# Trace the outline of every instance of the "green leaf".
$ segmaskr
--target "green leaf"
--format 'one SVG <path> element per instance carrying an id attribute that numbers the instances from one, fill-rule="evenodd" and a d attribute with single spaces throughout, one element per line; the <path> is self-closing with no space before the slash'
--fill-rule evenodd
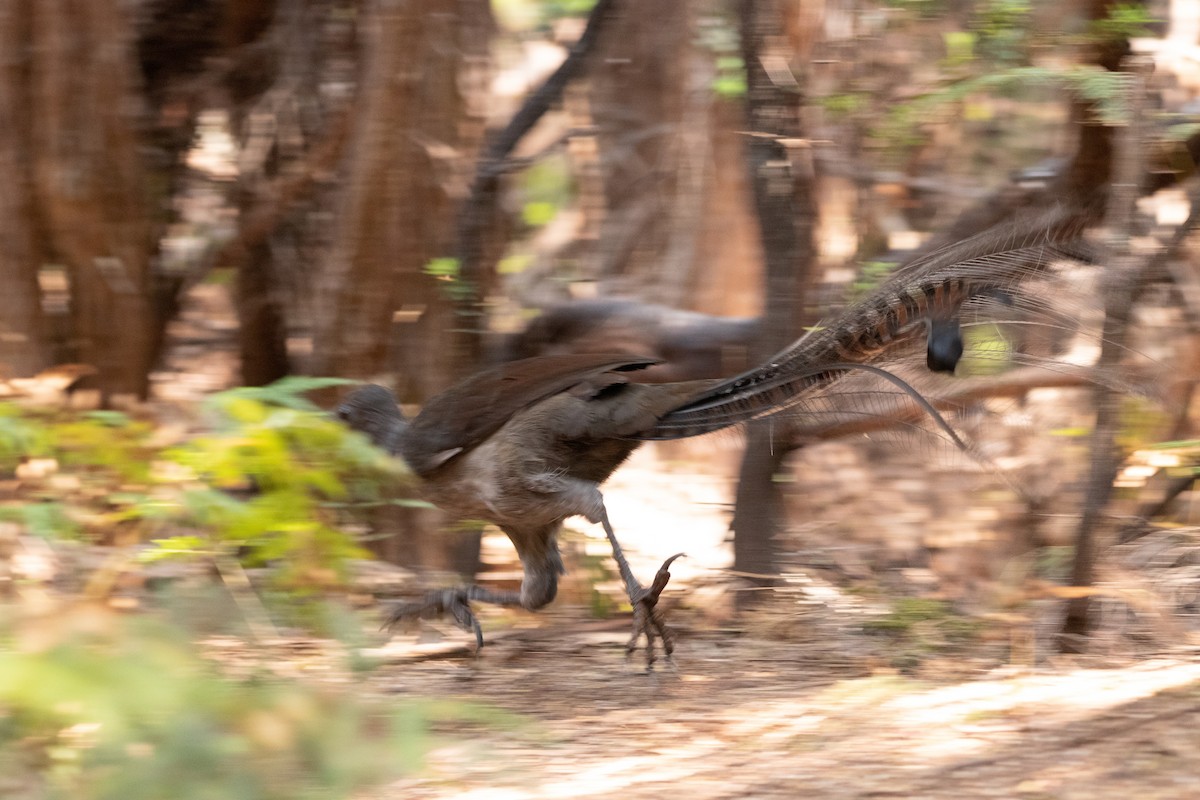
<path id="1" fill-rule="evenodd" d="M 525 204 L 522 210 L 522 218 L 525 224 L 531 227 L 541 227 L 552 221 L 557 214 L 557 208 L 554 204 L 547 202 L 531 202 Z"/>
<path id="2" fill-rule="evenodd" d="M 137 560 L 144 563 L 153 563 L 164 559 L 183 556 L 192 557 L 200 555 L 209 556 L 213 551 L 213 543 L 208 539 L 195 535 L 181 535 L 151 540 L 154 548 L 141 551 L 138 555 Z"/>

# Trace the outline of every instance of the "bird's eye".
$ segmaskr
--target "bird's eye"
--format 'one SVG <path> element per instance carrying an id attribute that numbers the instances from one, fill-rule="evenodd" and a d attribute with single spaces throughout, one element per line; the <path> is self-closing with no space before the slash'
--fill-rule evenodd
<path id="1" fill-rule="evenodd" d="M 338 418 L 344 421 L 349 421 L 351 414 L 350 409 L 346 406 L 339 406 L 336 411 L 336 414 Z"/>

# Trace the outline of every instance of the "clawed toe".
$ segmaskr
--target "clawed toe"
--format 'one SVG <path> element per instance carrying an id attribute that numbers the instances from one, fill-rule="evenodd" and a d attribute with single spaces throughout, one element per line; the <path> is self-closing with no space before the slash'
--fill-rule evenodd
<path id="1" fill-rule="evenodd" d="M 388 614 L 382 627 L 390 630 L 403 621 L 430 615 L 450 614 L 463 630 L 474 633 L 478 649 L 482 649 L 484 643 L 481 626 L 469 603 L 468 591 L 464 588 L 439 590 L 428 594 L 423 600 L 398 604 Z"/>
<path id="2" fill-rule="evenodd" d="M 661 611 L 657 606 L 658 600 L 670 579 L 669 565 L 686 554 L 678 553 L 665 560 L 649 587 L 631 586 L 630 598 L 634 613 L 633 628 L 630 639 L 626 646 L 626 658 L 628 659 L 636 649 L 640 639 L 644 636 L 646 640 L 646 671 L 651 672 L 656 661 L 656 640 L 661 643 L 665 659 L 669 663 L 673 663 L 671 658 L 674 648 L 674 633 L 666 624 Z"/>

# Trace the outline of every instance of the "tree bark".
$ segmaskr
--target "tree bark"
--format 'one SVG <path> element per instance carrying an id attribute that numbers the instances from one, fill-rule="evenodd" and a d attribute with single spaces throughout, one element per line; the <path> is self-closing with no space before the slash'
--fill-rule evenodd
<path id="1" fill-rule="evenodd" d="M 795 337 L 800 329 L 806 290 L 815 259 L 813 179 L 809 152 L 802 139 L 802 92 L 781 42 L 784 27 L 779 5 L 773 0 L 741 0 L 739 7 L 743 55 L 747 79 L 747 118 L 746 159 L 758 217 L 766 268 L 764 325 L 759 354 L 764 361 Z M 778 570 L 776 535 L 783 524 L 783 504 L 774 478 L 788 451 L 785 441 L 776 440 L 771 419 L 751 423 L 738 486 L 733 523 L 735 570 L 761 585 L 769 585 Z"/>
<path id="2" fill-rule="evenodd" d="M 426 270 L 433 259 L 451 255 L 454 245 L 453 208 L 466 194 L 469 154 L 475 153 L 482 136 L 484 117 L 480 102 L 484 90 L 492 23 L 486 0 L 378 0 L 371 5 L 363 74 L 344 175 L 344 190 L 338 204 L 331 257 L 322 280 L 327 301 L 319 307 L 315 326 L 313 372 L 366 379 L 394 373 L 397 395 L 406 403 L 422 403 L 457 378 L 455 359 L 449 356 L 457 320 L 453 279 L 440 279 Z M 398 511 L 388 514 L 379 527 L 397 531 L 397 541 L 376 543 L 378 552 L 426 566 L 463 569 L 478 551 L 478 532 L 453 532 L 431 538 L 436 522 L 428 511 Z"/>
<path id="3" fill-rule="evenodd" d="M 0 283 L 6 288 L 0 295 L 0 377 L 28 377 L 51 364 L 51 349 L 38 286 L 38 271 L 45 260 L 37 233 L 39 227 L 33 201 L 29 131 L 23 123 L 32 113 L 27 76 L 29 23 L 28 4 L 19 0 L 1 0 L 0 5 L 0 187 L 0 242 Z"/>
<path id="4" fill-rule="evenodd" d="M 150 259 L 156 244 L 148 223 L 150 216 L 144 195 L 145 179 L 138 154 L 136 80 L 127 5 L 117 0 L 40 0 L 30 3 L 30 87 L 33 113 L 29 119 L 34 189 L 52 256 L 66 265 L 70 279 L 72 338 L 70 345 L 76 359 L 97 367 L 96 382 L 104 394 L 146 395 L 155 337 L 155 322 L 150 298 Z"/>
<path id="5" fill-rule="evenodd" d="M 451 209 L 464 187 L 465 153 L 473 153 L 482 129 L 482 114 L 477 105 L 491 27 L 489 7 L 481 0 L 380 0 L 372 5 L 359 102 L 336 220 L 333 246 L 325 281 L 328 312 L 316 321 L 314 372 L 363 378 L 399 369 L 399 393 L 406 402 L 423 401 L 453 378 L 443 350 L 453 321 L 449 283 L 427 273 L 429 262 L 452 252 Z M 392 336 L 394 314 L 400 310 L 401 339 Z"/>

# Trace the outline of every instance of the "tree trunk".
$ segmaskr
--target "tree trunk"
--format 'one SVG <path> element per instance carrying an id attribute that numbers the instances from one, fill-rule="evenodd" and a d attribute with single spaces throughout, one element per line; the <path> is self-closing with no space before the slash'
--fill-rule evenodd
<path id="1" fill-rule="evenodd" d="M 815 261 L 813 179 L 808 151 L 802 145 L 802 92 L 790 69 L 786 49 L 780 45 L 784 22 L 779 5 L 773 0 L 741 0 L 739 7 L 743 55 L 747 79 L 747 116 L 750 135 L 746 139 L 746 159 L 759 221 L 766 269 L 764 326 L 758 355 L 764 360 L 794 338 L 801 326 L 805 293 Z M 733 521 L 735 569 L 760 585 L 769 585 L 778 569 L 776 535 L 782 525 L 783 507 L 778 486 L 773 479 L 787 452 L 786 444 L 773 435 L 774 420 L 751 422 L 740 478 Z"/>
<path id="2" fill-rule="evenodd" d="M 479 102 L 484 87 L 492 22 L 486 0 L 378 0 L 372 7 L 359 102 L 336 222 L 331 258 L 324 280 L 327 302 L 316 324 L 314 339 L 314 373 L 365 378 L 395 373 L 397 393 L 405 403 L 422 403 L 457 377 L 453 359 L 446 356 L 455 324 L 453 281 L 432 275 L 427 268 L 433 259 L 451 255 L 453 243 L 453 207 L 461 198 L 470 164 L 465 158 L 477 152 L 484 121 Z M 429 512 L 400 512 L 380 523 L 386 529 L 400 529 L 398 542 L 380 542 L 377 550 L 394 556 L 419 558 L 427 566 L 458 569 L 478 552 L 478 533 L 449 534 L 430 540 Z"/>
<path id="3" fill-rule="evenodd" d="M 65 263 L 70 282 L 73 357 L 98 368 L 96 383 L 105 395 L 122 394 L 146 396 L 156 325 L 150 301 L 149 261 L 155 245 L 148 224 L 149 210 L 143 196 L 145 176 L 139 163 L 133 50 L 126 4 L 116 0 L 38 0 L 29 4 L 31 54 L 29 74 L 33 113 L 29 119 L 34 186 L 52 257 Z"/>
<path id="4" fill-rule="evenodd" d="M 0 377 L 28 377 L 51 364 L 51 354 L 38 284 L 38 271 L 45 259 L 40 250 L 29 163 L 29 131 L 25 124 L 32 111 L 27 77 L 29 21 L 27 4 L 18 0 L 0 0 L 0 187 L 0 242 L 0 283 L 5 289 L 0 295 Z"/>
<path id="5" fill-rule="evenodd" d="M 318 319 L 314 344 L 314 372 L 365 378 L 398 369 L 401 395 L 408 402 L 420 402 L 446 385 L 452 376 L 441 348 L 452 324 L 450 283 L 426 272 L 431 260 L 451 253 L 451 211 L 468 165 L 462 156 L 475 153 L 484 121 L 477 103 L 491 27 L 490 13 L 484 0 L 378 0 L 372 8 L 358 110 L 326 279 L 327 313 Z M 393 348 L 393 318 L 399 321 L 401 341 Z"/>
<path id="6" fill-rule="evenodd" d="M 289 374 L 290 370 L 287 348 L 287 330 L 280 289 L 274 275 L 274 264 L 270 242 L 265 239 L 251 247 L 237 269 L 235 297 L 239 323 L 238 334 L 242 382 L 246 385 L 266 385 Z"/>
<path id="7" fill-rule="evenodd" d="M 671 247 L 677 217 L 694 217 L 687 230 L 693 246 L 698 227 L 694 220 L 703 199 L 706 174 L 707 118 L 711 100 L 710 71 L 691 63 L 694 33 L 690 3 L 626 3 L 614 17 L 599 48 L 588 83 L 591 117 L 596 126 L 603 196 L 602 211 L 593 257 L 596 263 L 588 272 L 629 292 L 629 283 L 640 283 L 639 297 L 676 306 L 683 299 L 667 287 L 685 280 L 692 260 L 685 257 L 677 267 L 664 264 Z M 695 152 L 689 152 L 694 139 L 699 139 Z M 685 129 L 685 116 L 694 124 Z"/>

